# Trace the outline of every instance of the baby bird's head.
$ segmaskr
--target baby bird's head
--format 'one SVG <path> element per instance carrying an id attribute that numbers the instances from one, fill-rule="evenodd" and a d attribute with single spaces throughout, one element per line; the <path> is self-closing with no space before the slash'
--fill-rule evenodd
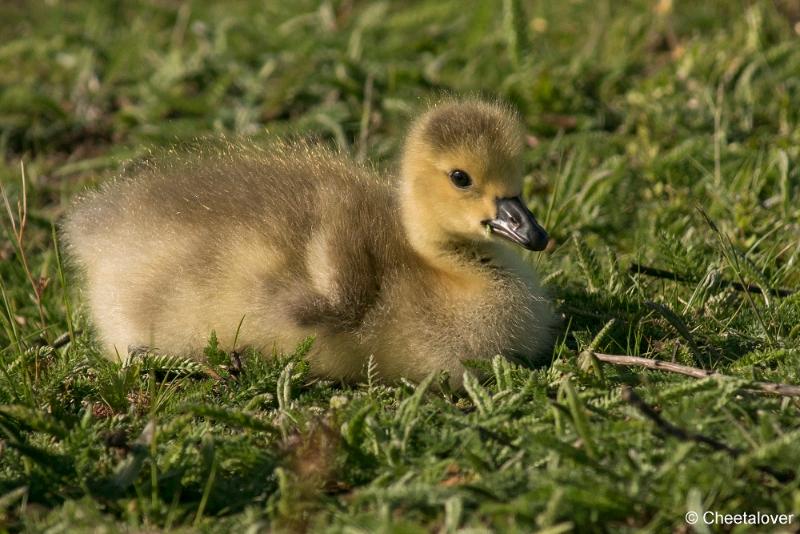
<path id="1" fill-rule="evenodd" d="M 404 222 L 410 238 L 418 247 L 440 248 L 452 243 L 476 243 L 492 241 L 500 237 L 530 250 L 544 250 L 548 240 L 548 235 L 522 201 L 522 158 L 524 133 L 515 112 L 499 104 L 471 100 L 462 102 L 450 101 L 434 106 L 413 124 L 408 136 L 402 160 L 401 202 Z"/>

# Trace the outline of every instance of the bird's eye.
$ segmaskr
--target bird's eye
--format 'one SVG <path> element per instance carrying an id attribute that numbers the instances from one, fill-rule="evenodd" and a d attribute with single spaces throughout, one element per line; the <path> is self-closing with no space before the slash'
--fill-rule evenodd
<path id="1" fill-rule="evenodd" d="M 462 170 L 458 169 L 450 171 L 449 175 L 451 182 L 457 187 L 462 189 L 466 189 L 472 185 L 472 179 L 469 174 Z"/>

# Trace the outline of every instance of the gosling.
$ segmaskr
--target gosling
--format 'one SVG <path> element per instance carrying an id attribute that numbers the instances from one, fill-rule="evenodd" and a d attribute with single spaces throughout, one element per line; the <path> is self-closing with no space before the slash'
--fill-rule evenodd
<path id="1" fill-rule="evenodd" d="M 200 357 L 212 330 L 226 350 L 247 346 L 267 353 L 290 349 L 309 336 L 316 338 L 308 357 L 314 375 L 349 381 L 360 379 L 371 356 L 383 380 L 420 379 L 435 371 L 447 371 L 454 386 L 461 385 L 464 359 L 487 359 L 496 355 L 536 357 L 553 346 L 555 314 L 534 270 L 507 245 L 514 244 L 533 251 L 544 250 L 549 237 L 521 199 L 523 131 L 515 113 L 500 103 L 448 100 L 436 104 L 412 124 L 402 154 L 399 176 L 396 180 L 329 148 L 306 142 L 276 141 L 263 146 L 240 142 L 177 153 L 145 165 L 128 178 L 119 178 L 80 199 L 64 222 L 62 230 L 68 254 L 85 276 L 87 301 L 97 334 L 108 357 L 124 356 L 130 347 L 144 346 L 160 352 Z"/>

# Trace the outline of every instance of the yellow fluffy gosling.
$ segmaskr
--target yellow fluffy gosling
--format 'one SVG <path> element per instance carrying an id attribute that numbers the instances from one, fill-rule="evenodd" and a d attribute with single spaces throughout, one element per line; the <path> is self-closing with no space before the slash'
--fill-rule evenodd
<path id="1" fill-rule="evenodd" d="M 515 114 L 502 105 L 477 101 L 447 101 L 434 106 L 413 124 L 405 144 L 399 177 L 389 177 L 330 149 L 306 143 L 232 144 L 168 157 L 81 199 L 63 224 L 67 250 L 86 277 L 88 302 L 96 330 L 109 356 L 125 355 L 130 346 L 146 346 L 162 352 L 200 356 L 213 329 L 224 348 L 231 349 L 241 320 L 237 344 L 270 353 L 273 348 L 289 350 L 309 335 L 317 336 L 309 357 L 314 374 L 343 380 L 360 377 L 371 354 L 383 379 L 421 379 L 434 370 L 447 370 L 454 384 L 460 384 L 463 360 L 515 354 L 535 355 L 552 346 L 554 315 L 534 270 L 507 245 L 516 244 L 530 250 L 543 250 L 549 238 L 521 200 L 523 133 Z"/>

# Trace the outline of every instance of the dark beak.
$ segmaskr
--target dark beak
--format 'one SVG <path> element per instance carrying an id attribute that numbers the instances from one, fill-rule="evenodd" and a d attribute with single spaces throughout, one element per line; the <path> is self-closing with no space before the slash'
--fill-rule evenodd
<path id="1" fill-rule="evenodd" d="M 547 245 L 549 238 L 548 234 L 538 223 L 533 215 L 523 203 L 519 197 L 497 199 L 497 213 L 494 219 L 483 221 L 493 232 L 529 250 L 536 251 L 543 251 Z"/>

